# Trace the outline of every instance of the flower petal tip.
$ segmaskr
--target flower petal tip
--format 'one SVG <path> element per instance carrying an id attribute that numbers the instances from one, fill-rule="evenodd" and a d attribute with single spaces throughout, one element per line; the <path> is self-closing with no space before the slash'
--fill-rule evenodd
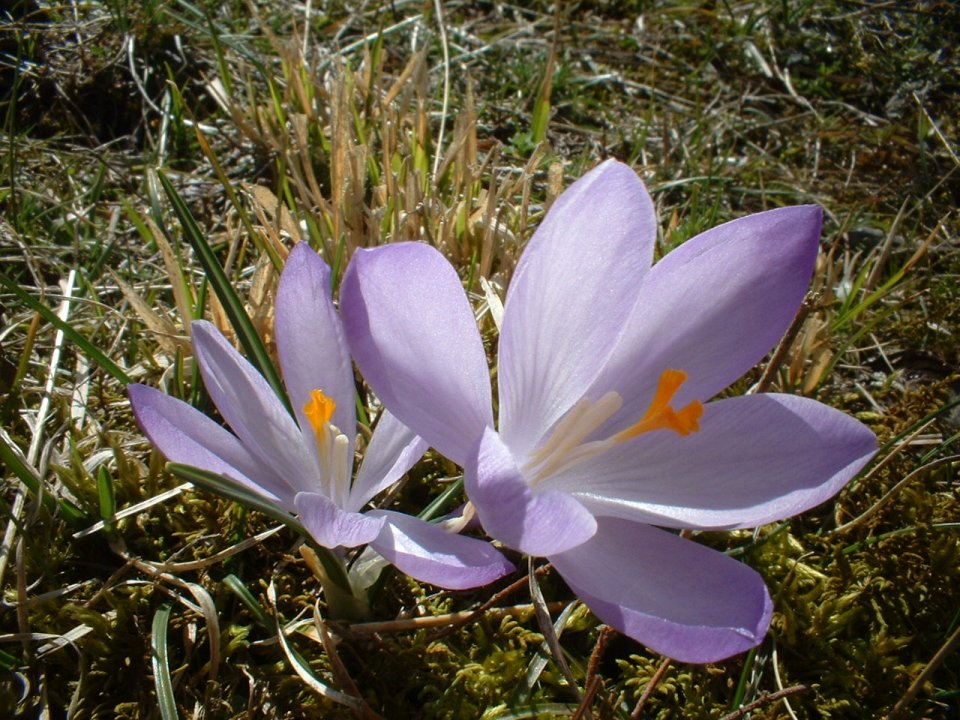
<path id="1" fill-rule="evenodd" d="M 322 494 L 302 492 L 297 494 L 294 500 L 295 508 L 304 527 L 319 544 L 327 548 L 346 547 L 354 547 L 372 542 L 380 533 L 386 522 L 385 518 L 344 511 L 329 498 Z"/>
<path id="2" fill-rule="evenodd" d="M 386 522 L 381 533 L 370 545 L 404 573 L 422 582 L 453 590 L 464 590 L 484 586 L 513 571 L 515 566 L 486 541 L 448 532 L 438 525 L 425 522 L 414 517 L 390 511 L 375 510 L 368 514 L 384 518 Z"/>
<path id="3" fill-rule="evenodd" d="M 601 620 L 657 652 L 680 662 L 699 663 L 716 662 L 748 650 L 762 642 L 769 626 L 773 608 L 769 593 L 760 575 L 744 564 L 706 547 L 651 526 L 612 518 L 600 518 L 596 536 L 584 544 L 550 559 L 567 583 Z"/>

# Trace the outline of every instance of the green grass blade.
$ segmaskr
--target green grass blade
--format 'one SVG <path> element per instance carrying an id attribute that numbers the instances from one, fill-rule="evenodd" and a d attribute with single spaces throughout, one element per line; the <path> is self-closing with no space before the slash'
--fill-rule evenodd
<path id="1" fill-rule="evenodd" d="M 48 492 L 42 490 L 42 480 L 11 445 L 5 433 L 0 432 L 0 462 L 27 487 L 30 492 L 39 497 L 46 510 L 54 515 L 61 515 L 69 524 L 74 525 L 89 521 L 86 514 L 74 505 L 66 500 L 56 498 Z"/>
<path id="2" fill-rule="evenodd" d="M 224 270 L 186 205 L 173 186 L 163 173 L 157 171 L 156 175 L 160 182 L 182 226 L 183 230 L 194 249 L 203 267 L 207 277 L 223 307 L 237 336 L 251 363 L 261 372 L 292 415 L 291 406 L 281 379 L 239 298 L 233 288 Z"/>
<path id="3" fill-rule="evenodd" d="M 243 582 L 235 574 L 228 574 L 222 581 L 225 586 L 235 595 L 250 612 L 254 617 L 258 624 L 269 630 L 273 631 L 273 625 L 269 616 Z"/>
<path id="4" fill-rule="evenodd" d="M 439 495 L 424 508 L 417 516 L 424 521 L 431 521 L 446 510 L 453 501 L 463 493 L 463 477 L 461 476 L 452 483 Z"/>
<path id="5" fill-rule="evenodd" d="M 154 615 L 151 638 L 152 656 L 152 664 L 154 672 L 154 680 L 160 712 L 163 720 L 178 720 L 179 717 L 173 692 L 173 686 L 167 650 L 167 633 L 169 620 L 172 609 L 171 604 L 163 604 Z"/>
<path id="6" fill-rule="evenodd" d="M 747 687 L 751 676 L 754 671 L 754 664 L 756 660 L 757 650 L 755 647 L 749 650 L 744 663 L 735 691 L 734 696 L 729 707 L 732 712 L 740 708 L 744 703 Z"/>
<path id="7" fill-rule="evenodd" d="M 252 510 L 258 511 L 271 518 L 286 525 L 300 534 L 307 535 L 306 531 L 296 518 L 271 502 L 244 489 L 221 475 L 192 466 L 175 463 L 167 463 L 167 469 L 173 474 L 223 498 L 236 502 Z"/>
<path id="8" fill-rule="evenodd" d="M 116 502 L 113 481 L 105 466 L 100 466 L 97 477 L 97 483 L 99 503 L 100 517 L 104 523 L 105 529 L 109 532 L 114 529 L 114 524 L 112 520 L 116 512 Z"/>
<path id="9" fill-rule="evenodd" d="M 127 385 L 133 381 L 124 371 L 83 335 L 62 319 L 57 314 L 27 292 L 4 273 L 0 272 L 0 284 L 12 293 L 25 305 L 36 311 L 46 320 L 60 330 L 87 355 L 104 370 L 120 382 Z"/>
<path id="10" fill-rule="evenodd" d="M 0 669 L 8 672 L 12 671 L 20 665 L 21 661 L 16 657 L 0 649 Z"/>

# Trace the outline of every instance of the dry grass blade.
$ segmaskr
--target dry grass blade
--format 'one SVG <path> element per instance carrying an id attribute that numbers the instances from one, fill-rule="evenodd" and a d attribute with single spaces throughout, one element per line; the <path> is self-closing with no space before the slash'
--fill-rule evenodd
<path id="1" fill-rule="evenodd" d="M 960 462 L 960 455 L 952 455 L 931 461 L 917 468 L 901 479 L 877 501 L 861 514 L 835 529 L 834 533 L 841 533 L 861 524 L 874 515 L 885 505 L 903 488 L 920 477 L 942 466 L 952 466 Z"/>
<path id="2" fill-rule="evenodd" d="M 31 468 L 36 465 L 44 435 L 45 427 L 50 408 L 51 399 L 54 393 L 56 380 L 64 346 L 65 333 L 59 328 L 55 334 L 53 350 L 48 367 L 47 378 L 44 388 L 44 394 L 33 421 L 33 432 L 25 460 L 27 467 Z M 0 547 L 0 587 L 3 583 L 3 579 L 10 554 L 22 517 L 26 499 L 26 487 L 19 483 L 8 521 Z M 71 269 L 62 287 L 64 297 L 57 314 L 60 320 L 65 323 L 68 319 L 72 304 L 76 272 Z"/>
<path id="3" fill-rule="evenodd" d="M 563 629 L 563 625 L 556 629 L 551 618 L 537 580 L 532 557 L 530 557 L 528 571 L 528 582 L 538 624 L 544 636 L 544 641 L 554 662 L 567 682 L 569 688 L 579 706 L 583 704 L 583 695 L 564 656 L 563 650 L 559 643 L 559 632 Z M 583 715 L 589 720 L 593 717 L 588 709 L 584 708 Z M 562 612 L 561 619 L 566 616 Z"/>
<path id="4" fill-rule="evenodd" d="M 204 587 L 196 583 L 188 582 L 185 586 L 197 602 L 202 614 L 207 633 L 209 649 L 209 660 L 206 674 L 209 682 L 216 682 L 219 673 L 221 636 L 219 617 L 214 599 Z"/>
<path id="5" fill-rule="evenodd" d="M 149 215 L 142 218 L 161 254 L 162 260 L 171 286 L 175 304 L 180 320 L 182 329 L 185 333 L 189 331 L 189 323 L 193 316 L 193 301 L 190 295 L 189 287 L 177 255 L 164 234 Z"/>
<path id="6" fill-rule="evenodd" d="M 267 589 L 267 596 L 274 613 L 278 641 L 288 661 L 295 672 L 308 687 L 319 695 L 327 699 L 350 708 L 359 717 L 369 717 L 364 715 L 365 705 L 361 699 L 334 689 L 318 680 L 310 670 L 307 664 L 291 647 L 287 641 L 285 633 L 280 623 L 276 608 L 276 592 L 275 587 L 272 582 Z"/>
<path id="7" fill-rule="evenodd" d="M 189 343 L 179 336 L 173 323 L 161 316 L 130 286 L 126 283 L 114 272 L 110 270 L 110 275 L 118 285 L 122 292 L 151 333 L 153 333 L 163 350 L 172 355 L 178 351 L 182 352 L 189 348 Z"/>

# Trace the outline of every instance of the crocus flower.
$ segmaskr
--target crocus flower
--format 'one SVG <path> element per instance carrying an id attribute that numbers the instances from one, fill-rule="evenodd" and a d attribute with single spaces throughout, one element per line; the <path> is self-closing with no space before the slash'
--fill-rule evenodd
<path id="1" fill-rule="evenodd" d="M 508 289 L 498 349 L 499 421 L 494 430 L 489 376 L 483 345 L 457 273 L 435 249 L 415 242 L 357 251 L 342 283 L 341 308 L 350 345 L 361 371 L 386 407 L 440 452 L 464 467 L 466 490 L 486 531 L 512 549 L 548 558 L 570 586 L 600 619 L 668 657 L 689 662 L 713 662 L 757 645 L 765 636 L 773 608 L 762 578 L 748 566 L 662 528 L 708 530 L 753 527 L 803 512 L 835 494 L 875 453 L 875 435 L 858 421 L 811 399 L 781 394 L 761 394 L 710 400 L 763 358 L 787 328 L 809 285 L 818 249 L 822 210 L 815 206 L 788 207 L 752 215 L 715 227 L 681 245 L 651 267 L 656 230 L 654 207 L 642 183 L 627 166 L 609 160 L 584 176 L 557 199 L 526 248 Z"/>
<path id="2" fill-rule="evenodd" d="M 512 570 L 513 566 L 486 542 L 446 532 L 443 528 L 399 512 L 363 508 L 375 495 L 399 479 L 421 457 L 427 446 L 387 411 L 382 415 L 354 480 L 353 469 L 356 421 L 354 377 L 340 319 L 330 297 L 330 268 L 303 242 L 293 248 L 279 282 L 275 313 L 275 334 L 282 374 L 296 417 L 292 417 L 265 379 L 206 321 L 195 321 L 191 326 L 194 350 L 208 393 L 233 434 L 188 404 L 143 385 L 133 384 L 127 389 L 139 426 L 168 460 L 215 472 L 298 517 L 301 523 L 319 544 L 330 549 L 368 544 L 407 575 L 438 586 L 460 589 L 484 585 Z"/>

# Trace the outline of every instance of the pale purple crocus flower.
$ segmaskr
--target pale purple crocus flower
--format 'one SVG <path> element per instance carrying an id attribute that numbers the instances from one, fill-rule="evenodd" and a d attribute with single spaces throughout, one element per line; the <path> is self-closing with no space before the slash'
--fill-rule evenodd
<path id="1" fill-rule="evenodd" d="M 600 619 L 668 657 L 687 662 L 714 662 L 757 645 L 766 634 L 773 607 L 762 578 L 745 564 L 663 529 L 708 530 L 754 527 L 800 513 L 832 497 L 876 452 L 876 436 L 861 423 L 817 401 L 785 394 L 760 394 L 711 400 L 764 357 L 788 327 L 809 285 L 817 254 L 822 215 L 817 206 L 788 207 L 755 214 L 714 228 L 684 243 L 651 267 L 656 231 L 654 205 L 634 171 L 609 160 L 580 179 L 556 200 L 521 257 L 507 294 L 498 346 L 499 421 L 494 430 L 489 372 L 473 313 L 456 271 L 433 247 L 414 242 L 357 251 L 342 283 L 341 304 L 348 340 L 360 369 L 385 406 L 437 450 L 465 468 L 465 488 L 487 533 L 511 548 L 547 559 Z"/>
<path id="2" fill-rule="evenodd" d="M 369 545 L 399 569 L 418 580 L 455 590 L 482 586 L 513 570 L 513 566 L 485 541 L 447 532 L 441 527 L 398 512 L 364 508 L 373 497 L 399 479 L 425 453 L 426 443 L 384 410 L 355 479 L 353 473 L 356 420 L 354 375 L 340 319 L 330 296 L 330 267 L 303 242 L 293 248 L 280 279 L 275 310 L 275 336 L 284 382 L 296 417 L 292 417 L 263 376 L 207 321 L 194 321 L 191 326 L 195 356 L 209 395 L 233 434 L 185 402 L 138 383 L 127 389 L 140 428 L 168 460 L 223 475 L 242 488 L 295 515 L 319 545 L 332 549 Z"/>

